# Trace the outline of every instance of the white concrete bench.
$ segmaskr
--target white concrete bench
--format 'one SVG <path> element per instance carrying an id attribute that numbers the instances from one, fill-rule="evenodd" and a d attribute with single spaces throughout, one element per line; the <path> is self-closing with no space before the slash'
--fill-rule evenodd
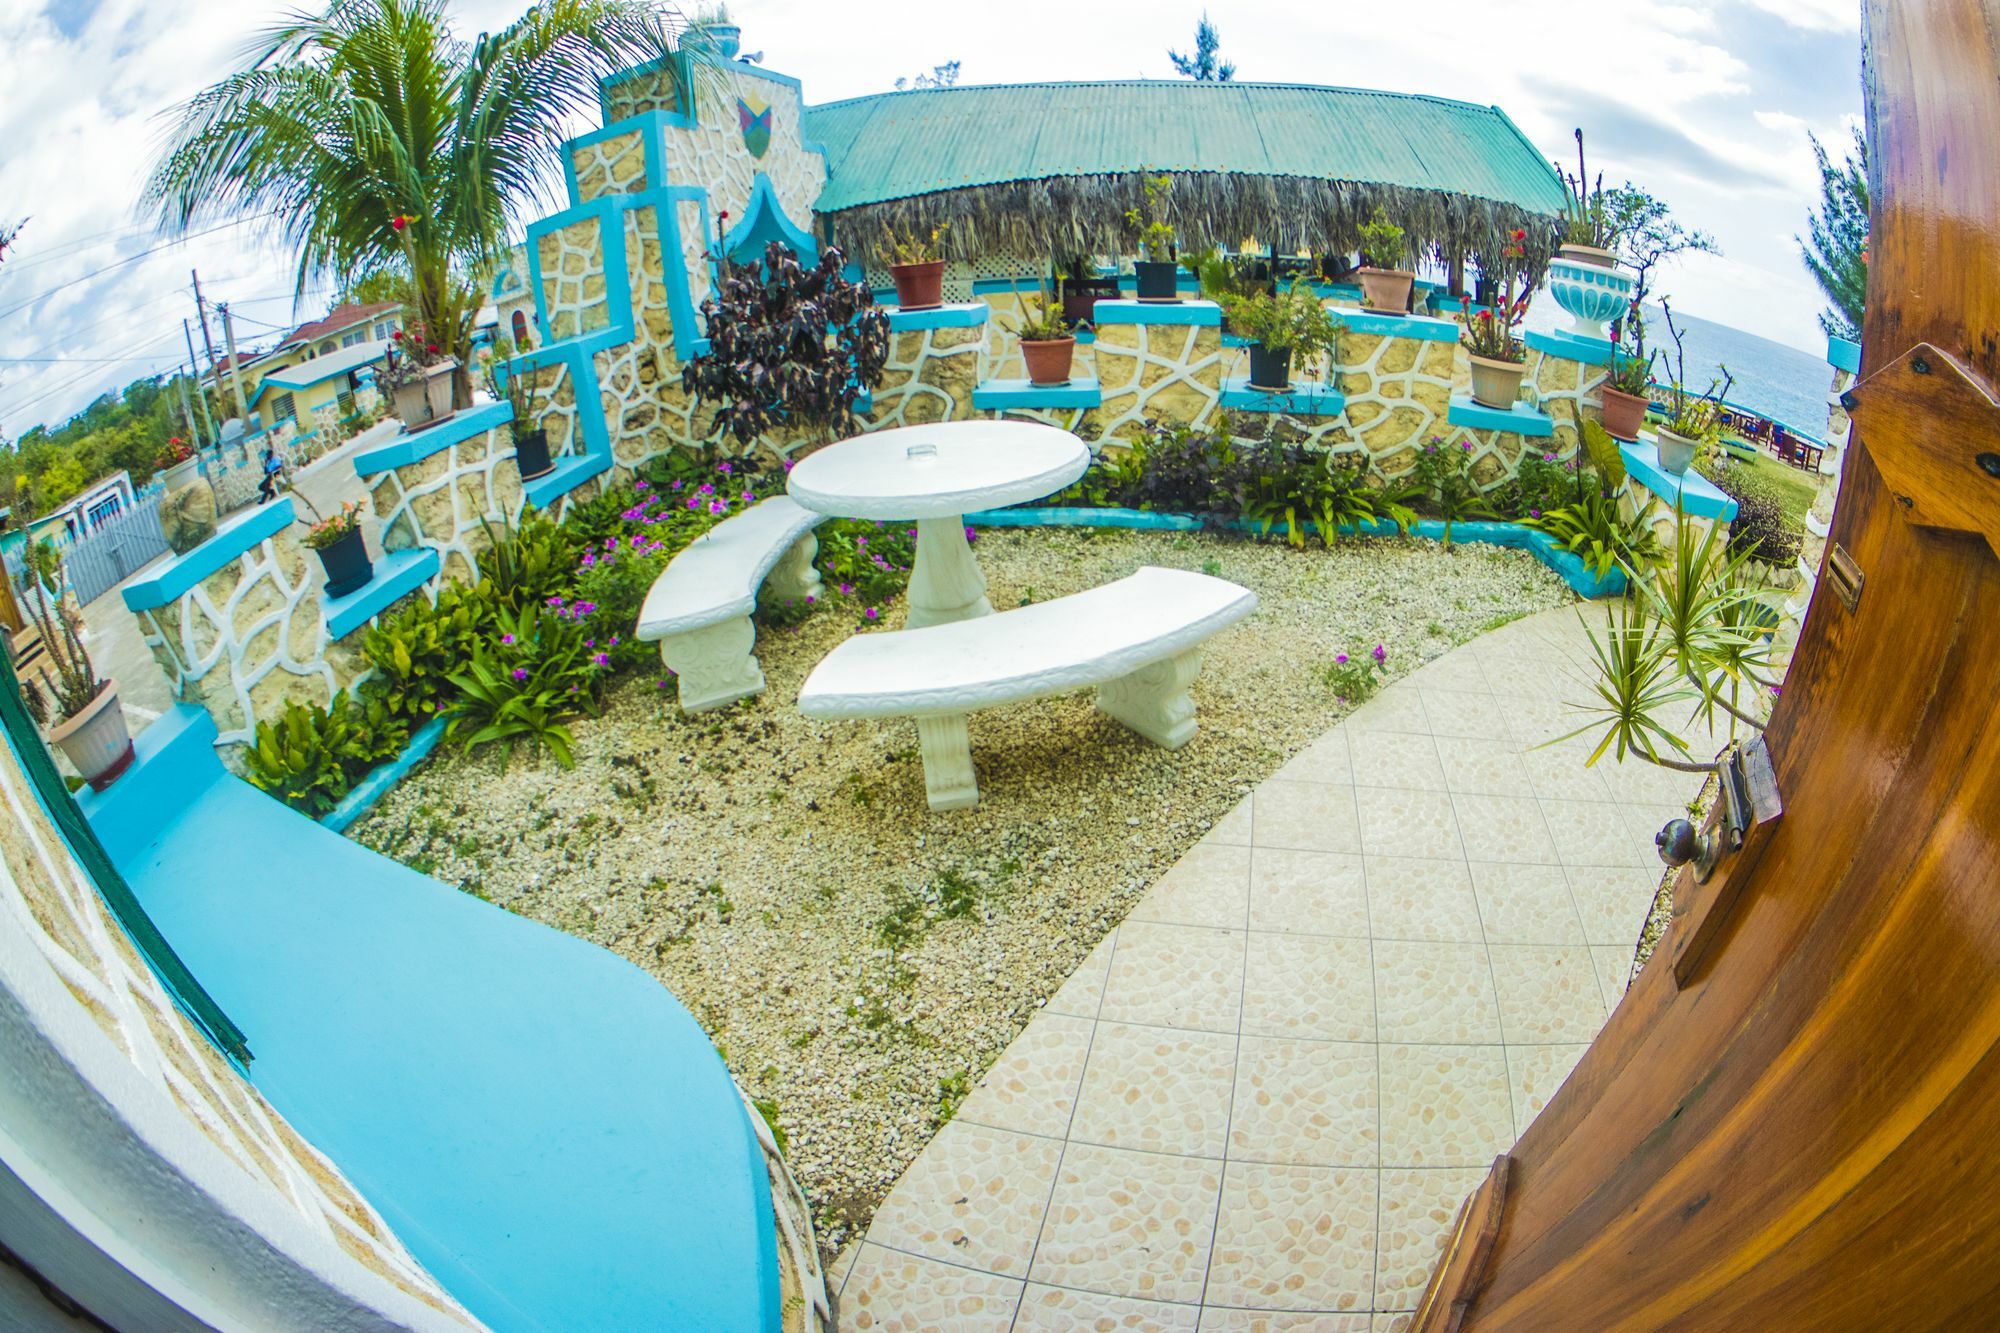
<path id="1" fill-rule="evenodd" d="M 1188 691 L 1200 668 L 1200 644 L 1256 608 L 1256 594 L 1232 583 L 1200 574 L 1148 567 L 1118 582 L 1068 597 L 998 614 L 925 628 L 858 635 L 839 646 L 814 670 L 800 691 L 800 708 L 807 716 L 822 719 L 913 717 L 917 726 L 930 806 L 937 811 L 970 807 L 979 799 L 965 722 L 972 710 L 1098 686 L 1098 708 L 1168 750 L 1182 747 L 1196 733 L 1195 707 Z"/>
<path id="2" fill-rule="evenodd" d="M 688 713 L 713 709 L 762 692 L 765 681 L 754 654 L 755 629 L 752 617 L 759 589 L 768 579 L 776 596 L 795 600 L 821 594 L 821 580 L 812 563 L 818 547 L 811 530 L 826 519 L 784 496 L 769 498 L 717 525 L 675 556 L 649 589 L 635 634 L 640 641 L 659 641 L 663 663 L 677 675 L 680 706 Z"/>

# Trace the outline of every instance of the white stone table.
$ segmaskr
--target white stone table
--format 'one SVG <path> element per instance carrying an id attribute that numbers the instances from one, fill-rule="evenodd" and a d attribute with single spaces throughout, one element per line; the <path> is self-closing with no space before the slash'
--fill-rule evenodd
<path id="1" fill-rule="evenodd" d="M 803 507 L 832 517 L 917 523 L 917 550 L 908 590 L 908 627 L 916 628 L 992 614 L 985 583 L 966 538 L 963 514 L 1044 498 L 1076 481 L 1088 467 L 1089 451 L 1077 436 L 1047 425 L 1005 421 L 962 421 L 896 428 L 841 441 L 810 456 L 792 469 L 787 486 L 793 499 Z"/>

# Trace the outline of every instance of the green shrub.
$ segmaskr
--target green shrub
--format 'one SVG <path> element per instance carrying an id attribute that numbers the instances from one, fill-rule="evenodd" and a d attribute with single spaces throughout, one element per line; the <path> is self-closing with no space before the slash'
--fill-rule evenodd
<path id="1" fill-rule="evenodd" d="M 1524 525 L 1546 532 L 1566 550 L 1581 557 L 1594 576 L 1601 579 L 1614 567 L 1622 566 L 1634 575 L 1642 575 L 1658 564 L 1665 554 L 1651 526 L 1657 500 L 1652 498 L 1630 519 L 1621 516 L 1617 500 L 1587 488 L 1581 500 L 1545 513 L 1540 519 L 1523 519 Z"/>
<path id="2" fill-rule="evenodd" d="M 363 698 L 381 703 L 389 715 L 418 727 L 444 712 L 457 693 L 447 677 L 469 659 L 475 644 L 491 622 L 491 597 L 480 588 L 448 582 L 439 591 L 436 605 L 420 599 L 365 631 L 361 655 L 374 671 L 359 689 Z"/>
<path id="3" fill-rule="evenodd" d="M 576 615 L 529 605 L 515 613 L 501 612 L 496 620 L 499 636 L 479 642 L 468 665 L 449 676 L 460 697 L 451 709 L 447 738 L 471 747 L 502 740 L 510 752 L 514 743 L 523 738 L 545 744 L 565 768 L 573 767 L 573 738 L 562 721 L 595 708 L 609 662 L 609 649 L 592 646 Z"/>
<path id="4" fill-rule="evenodd" d="M 1481 492 L 1471 473 L 1471 444 L 1448 445 L 1435 436 L 1419 451 L 1413 473 L 1414 493 L 1412 498 L 1419 510 L 1443 520 L 1445 526 L 1443 544 L 1449 548 L 1453 524 L 1462 522 L 1496 518 L 1497 514 Z"/>
<path id="5" fill-rule="evenodd" d="M 819 565 L 830 603 L 852 603 L 864 623 L 878 622 L 883 608 L 905 590 L 915 558 L 917 528 L 912 524 L 892 525 L 856 520 L 837 520 L 818 529 Z M 977 538 L 968 528 L 968 540 Z"/>
<path id="6" fill-rule="evenodd" d="M 477 559 L 481 581 L 497 612 L 517 613 L 527 606 L 544 606 L 550 597 L 571 592 L 577 571 L 578 544 L 572 533 L 541 515 L 530 512 L 519 525 L 482 523 L 491 544 Z"/>
<path id="7" fill-rule="evenodd" d="M 1358 706 L 1369 699 L 1386 680 L 1386 647 L 1378 643 L 1371 652 L 1356 658 L 1345 652 L 1337 654 L 1334 662 L 1323 670 L 1322 678 L 1342 702 Z"/>
<path id="8" fill-rule="evenodd" d="M 1766 490 L 1740 484 L 1733 469 L 1719 469 L 1712 479 L 1718 487 L 1737 501 L 1738 513 L 1730 525 L 1728 548 L 1731 554 L 1742 554 L 1764 564 L 1788 568 L 1797 562 L 1802 546 L 1802 532 L 1789 522 L 1780 502 Z"/>
<path id="9" fill-rule="evenodd" d="M 358 780 L 375 767 L 398 756 L 409 740 L 409 727 L 378 702 L 364 704 L 343 693 L 326 709 L 290 701 L 278 719 L 260 722 L 245 758 L 250 782 L 310 817 L 317 818 L 334 808 Z"/>

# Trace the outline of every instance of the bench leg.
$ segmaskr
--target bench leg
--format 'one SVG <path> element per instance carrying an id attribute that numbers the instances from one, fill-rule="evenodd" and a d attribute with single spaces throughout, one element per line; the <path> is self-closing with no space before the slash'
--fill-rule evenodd
<path id="1" fill-rule="evenodd" d="M 915 718 L 930 808 L 939 811 L 969 808 L 976 805 L 979 796 L 971 757 L 965 715 Z"/>
<path id="2" fill-rule="evenodd" d="M 766 686 L 760 665 L 752 653 L 756 630 L 750 617 L 742 617 L 660 640 L 662 662 L 677 674 L 680 706 L 689 713 L 719 708 L 762 692 Z"/>
<path id="3" fill-rule="evenodd" d="M 813 564 L 818 549 L 815 535 L 808 531 L 783 554 L 768 576 L 766 582 L 772 594 L 782 601 L 802 601 L 806 598 L 820 599 L 823 591 L 822 579 Z"/>
<path id="4" fill-rule="evenodd" d="M 1179 749 L 1196 734 L 1195 704 L 1188 692 L 1201 667 L 1200 649 L 1191 649 L 1176 656 L 1147 665 L 1128 675 L 1098 687 L 1098 708 L 1146 738 L 1167 749 Z"/>

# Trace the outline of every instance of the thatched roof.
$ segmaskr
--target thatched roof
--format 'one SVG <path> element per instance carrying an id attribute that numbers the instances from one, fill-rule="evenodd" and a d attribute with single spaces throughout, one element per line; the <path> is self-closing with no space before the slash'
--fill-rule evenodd
<path id="1" fill-rule="evenodd" d="M 924 230 L 948 220 L 947 250 L 958 259 L 1001 254 L 1033 259 L 1070 254 L 1131 252 L 1136 238 L 1125 214 L 1142 202 L 1141 168 L 1174 179 L 1167 214 L 1184 249 L 1234 245 L 1248 236 L 1290 250 L 1352 251 L 1361 225 L 1382 204 L 1420 253 L 1495 255 L 1512 229 L 1529 231 L 1529 261 L 1539 268 L 1555 245 L 1550 222 L 1562 208 L 1562 187 L 1551 166 L 1499 109 L 1415 95 L 1304 86 L 1177 81 L 1047 84 L 912 90 L 806 108 L 803 135 L 826 149 L 829 179 L 816 208 L 833 236 L 851 245 L 871 245 L 885 224 Z"/>

